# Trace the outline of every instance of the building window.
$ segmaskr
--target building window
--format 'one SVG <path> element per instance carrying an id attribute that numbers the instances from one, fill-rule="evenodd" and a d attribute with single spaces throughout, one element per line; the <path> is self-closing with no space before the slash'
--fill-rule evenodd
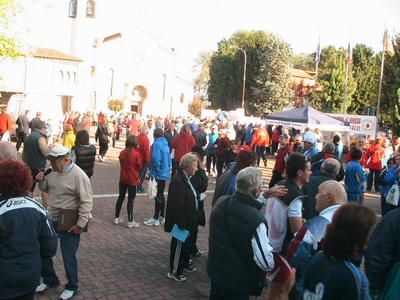
<path id="1" fill-rule="evenodd" d="M 63 71 L 60 71 L 60 78 L 59 78 L 61 83 L 65 82 L 64 81 L 64 75 Z"/>
<path id="2" fill-rule="evenodd" d="M 67 70 L 67 83 L 70 83 L 71 81 L 71 77 L 69 72 Z"/>
<path id="3" fill-rule="evenodd" d="M 73 83 L 75 84 L 77 81 L 77 73 L 75 72 L 73 72 Z"/>
<path id="4" fill-rule="evenodd" d="M 182 92 L 180 95 L 180 103 L 184 103 L 184 95 Z"/>

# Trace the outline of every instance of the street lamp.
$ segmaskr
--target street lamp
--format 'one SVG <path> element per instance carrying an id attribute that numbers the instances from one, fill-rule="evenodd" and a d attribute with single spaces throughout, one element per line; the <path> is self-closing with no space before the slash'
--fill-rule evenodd
<path id="1" fill-rule="evenodd" d="M 242 100 L 242 103 L 241 108 L 244 109 L 245 93 L 245 87 L 246 73 L 247 55 L 244 49 L 241 48 L 233 45 L 231 45 L 230 48 L 234 48 L 238 49 L 242 51 L 244 55 L 244 65 L 243 82 Z"/>

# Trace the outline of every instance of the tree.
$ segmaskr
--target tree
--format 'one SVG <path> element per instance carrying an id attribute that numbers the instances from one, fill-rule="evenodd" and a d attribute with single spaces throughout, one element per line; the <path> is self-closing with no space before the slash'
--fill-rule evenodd
<path id="1" fill-rule="evenodd" d="M 378 92 L 379 84 L 379 63 L 371 47 L 368 47 L 363 44 L 357 44 L 353 50 L 353 58 L 352 75 L 356 83 L 357 87 L 351 98 L 351 105 L 348 109 L 347 112 L 351 114 L 364 114 L 365 108 L 370 107 L 377 107 Z"/>
<path id="2" fill-rule="evenodd" d="M 195 93 L 200 96 L 204 100 L 208 99 L 207 89 L 208 90 L 210 79 L 210 72 L 211 58 L 213 54 L 213 51 L 203 51 L 198 54 L 198 56 L 195 61 L 195 65 L 193 67 L 193 71 L 197 73 L 197 77 L 192 81 L 195 86 Z"/>
<path id="3" fill-rule="evenodd" d="M 294 55 L 293 58 L 293 68 L 297 69 L 306 70 L 315 70 L 316 65 L 315 60 L 315 53 L 313 54 L 301 53 L 297 55 Z"/>
<path id="4" fill-rule="evenodd" d="M 346 50 L 342 48 L 336 50 L 334 46 L 330 46 L 323 49 L 321 56 L 321 76 L 319 76 L 319 85 L 322 86 L 321 90 L 318 94 L 320 100 L 319 107 L 322 111 L 329 113 L 341 113 L 348 110 L 347 109 L 350 105 L 350 99 L 355 90 L 356 85 L 351 74 L 351 70 L 349 70 L 349 74 L 347 90 L 347 99 L 346 107 L 344 107 L 344 101 L 346 69 Z M 324 59 L 322 62 L 322 56 Z"/>
<path id="5" fill-rule="evenodd" d="M 400 94 L 399 96 L 400 83 L 400 34 L 396 34 L 394 41 L 395 56 L 391 57 L 387 54 L 385 54 L 385 58 L 383 78 L 382 88 L 381 103 L 379 121 L 385 121 L 391 123 L 393 131 L 396 135 L 400 134 Z"/>
<path id="6" fill-rule="evenodd" d="M 124 104 L 124 100 L 118 99 L 113 99 L 115 100 L 110 100 L 108 103 L 108 108 L 110 111 L 114 111 L 116 113 L 122 111 L 123 111 L 125 105 Z"/>
<path id="7" fill-rule="evenodd" d="M 0 32 L 0 57 L 5 58 L 9 58 L 16 59 L 21 55 L 21 51 L 20 46 L 17 40 L 13 37 L 7 36 L 4 32 Z M 12 20 L 13 16 L 18 12 L 18 6 L 14 2 L 14 0 L 0 0 L 0 24 L 3 29 L 8 29 Z"/>
<path id="8" fill-rule="evenodd" d="M 292 106 L 291 94 L 293 93 L 291 83 L 291 74 L 290 70 L 292 63 L 292 59 L 293 55 L 290 46 L 280 38 L 273 35 L 270 35 L 264 48 L 258 51 L 258 57 L 260 64 L 259 73 L 256 78 L 256 84 L 252 88 L 254 99 L 248 102 L 250 108 L 249 111 L 255 115 L 263 115 L 267 113 L 272 113 L 281 111 L 285 107 Z"/>
<path id="9" fill-rule="evenodd" d="M 196 117 L 200 117 L 201 115 L 202 104 L 202 100 L 200 97 L 196 97 L 193 101 L 189 103 L 188 108 L 189 113 L 190 113 Z"/>
<path id="10" fill-rule="evenodd" d="M 246 104 L 252 102 L 253 96 L 251 88 L 255 83 L 254 77 L 258 75 L 259 65 L 257 51 L 264 46 L 268 38 L 268 34 L 263 31 L 246 31 L 242 30 L 234 33 L 228 40 L 224 39 L 219 42 L 218 47 L 218 51 L 214 52 L 211 58 L 210 73 L 210 84 L 208 90 L 208 100 L 212 102 L 212 108 L 220 108 L 224 110 L 232 110 L 241 107 L 243 86 L 244 62 L 244 53 L 239 48 L 243 49 L 246 53 L 247 60 L 246 65 L 246 77 L 245 88 L 246 110 L 252 108 Z"/>

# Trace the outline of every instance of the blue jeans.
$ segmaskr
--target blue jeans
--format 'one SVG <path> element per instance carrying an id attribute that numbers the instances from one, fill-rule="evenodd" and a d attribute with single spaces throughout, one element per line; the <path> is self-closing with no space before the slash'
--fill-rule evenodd
<path id="1" fill-rule="evenodd" d="M 140 185 L 138 186 L 138 190 L 143 190 L 143 189 L 142 185 L 144 180 L 149 166 L 149 162 L 143 161 L 143 166 L 140 172 L 139 173 Z"/>
<path id="2" fill-rule="evenodd" d="M 58 235 L 60 240 L 60 244 L 61 252 L 64 263 L 64 268 L 66 273 L 66 277 L 68 282 L 65 286 L 66 290 L 77 291 L 78 289 L 78 261 L 76 255 L 79 247 L 80 235 L 71 234 L 66 231 L 61 231 L 57 230 Z M 60 282 L 56 274 L 54 267 L 52 258 L 42 259 L 41 275 L 44 283 L 51 286 L 58 285 Z M 54 228 L 57 228 L 57 222 L 52 221 Z"/>

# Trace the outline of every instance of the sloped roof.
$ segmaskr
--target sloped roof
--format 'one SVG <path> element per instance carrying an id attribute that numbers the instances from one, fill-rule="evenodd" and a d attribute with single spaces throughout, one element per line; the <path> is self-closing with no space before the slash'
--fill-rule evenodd
<path id="1" fill-rule="evenodd" d="M 310 72 L 304 70 L 298 69 L 291 68 L 291 74 L 293 77 L 304 78 L 312 79 L 314 78 L 314 74 L 310 74 Z"/>
<path id="2" fill-rule="evenodd" d="M 62 52 L 54 49 L 48 48 L 42 48 L 38 47 L 40 48 L 36 48 L 36 50 L 33 54 L 33 57 L 40 58 L 54 59 L 70 61 L 81 62 L 84 60 L 82 59 Z"/>

